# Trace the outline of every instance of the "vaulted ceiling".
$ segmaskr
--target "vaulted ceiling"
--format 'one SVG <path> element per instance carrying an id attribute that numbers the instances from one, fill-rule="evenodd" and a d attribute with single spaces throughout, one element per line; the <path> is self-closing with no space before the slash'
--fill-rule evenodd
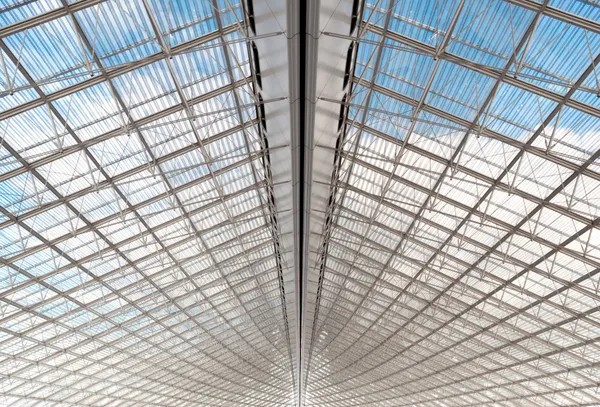
<path id="1" fill-rule="evenodd" d="M 7 0 L 0 2 L 0 406 L 229 406 L 566 407 L 600 405 L 600 2 L 593 0 Z"/>

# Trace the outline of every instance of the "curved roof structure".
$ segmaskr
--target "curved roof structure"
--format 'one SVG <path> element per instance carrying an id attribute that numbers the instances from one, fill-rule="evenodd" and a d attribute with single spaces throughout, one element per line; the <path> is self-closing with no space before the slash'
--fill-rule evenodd
<path id="1" fill-rule="evenodd" d="M 28 407 L 197 406 L 591 407 L 600 406 L 600 3 L 595 0 L 121 0 L 7 0 L 0 4 L 0 406 Z"/>

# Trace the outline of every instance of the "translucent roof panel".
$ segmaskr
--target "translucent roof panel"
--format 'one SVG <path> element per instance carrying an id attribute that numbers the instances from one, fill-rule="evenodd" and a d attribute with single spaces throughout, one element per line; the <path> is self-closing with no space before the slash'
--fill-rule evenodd
<path id="1" fill-rule="evenodd" d="M 350 78 L 345 97 L 327 220 L 315 268 L 320 271 L 317 304 L 310 340 L 306 385 L 307 406 L 598 406 L 600 315 L 599 277 L 600 265 L 600 165 L 600 92 L 600 6 L 596 1 L 365 0 L 358 25 L 349 37 L 355 46 L 349 53 Z"/>
<path id="2" fill-rule="evenodd" d="M 322 0 L 302 8 L 299 1 L 200 0 L 7 0 L 0 3 L 0 407 L 274 406 L 349 407 L 600 407 L 600 2 L 596 0 Z M 315 97 L 314 103 L 301 103 L 302 96 Z"/>
<path id="3" fill-rule="evenodd" d="M 190 1 L 178 0 L 44 1 L 4 1 L 0 9 L 0 406 L 271 406 L 292 403 L 295 382 L 282 272 L 285 266 L 274 202 L 269 153 L 282 146 L 268 144 L 248 29 L 248 12 L 239 0 Z"/>

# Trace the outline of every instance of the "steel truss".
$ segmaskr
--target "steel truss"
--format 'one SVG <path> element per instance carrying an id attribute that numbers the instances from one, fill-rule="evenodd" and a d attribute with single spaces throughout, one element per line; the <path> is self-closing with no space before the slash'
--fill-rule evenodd
<path id="1" fill-rule="evenodd" d="M 17 140 L 2 137 L 3 170 L 0 179 L 6 194 L 23 178 L 31 184 L 18 201 L 6 202 L 0 209 L 4 240 L 0 348 L 2 401 L 12 405 L 198 405 L 282 405 L 292 396 L 293 377 L 285 295 L 282 278 L 285 254 L 277 227 L 278 209 L 272 199 L 269 153 L 284 146 L 266 146 L 259 105 L 284 100 L 259 101 L 254 65 L 251 61 L 245 7 L 238 2 L 212 3 L 205 16 L 165 35 L 154 3 L 145 0 L 133 9 L 152 31 L 140 44 L 158 44 L 160 51 L 107 67 L 82 13 L 96 11 L 96 24 L 118 24 L 98 17 L 112 11 L 98 8 L 115 2 L 82 0 L 0 28 L 3 65 L 11 64 L 27 83 L 12 87 L 9 74 L 5 79 L 6 90 L 15 96 L 32 89 L 37 96 L 0 112 L 0 122 L 7 125 L 45 107 L 53 125 L 57 147 L 31 158 Z M 89 66 L 89 74 L 50 92 L 43 90 L 53 84 L 28 72 L 35 63 L 6 41 L 24 33 L 23 46 L 30 30 L 53 30 L 56 22 L 70 25 L 83 62 L 68 68 L 74 72 Z M 61 112 L 59 102 L 98 88 L 107 89 L 118 110 L 103 120 L 123 120 L 120 126 L 89 138 L 84 136 L 87 124 L 74 124 L 72 117 L 84 112 Z M 156 66 L 166 67 L 173 89 L 163 94 L 178 101 L 141 116 L 132 109 L 152 105 L 152 99 L 133 105 L 117 80 Z M 227 79 L 210 90 L 189 98 L 192 83 L 177 70 L 176 57 L 208 55 Z M 123 170 L 110 172 L 99 153 L 123 138 L 129 139 L 117 162 L 130 160 L 127 145 L 134 144 L 142 158 Z M 65 161 L 77 155 L 87 163 L 87 176 L 74 175 L 68 181 L 55 184 L 53 172 L 64 171 Z M 172 36 L 188 27 L 200 26 L 211 20 L 217 29 L 171 46 Z M 166 151 L 149 136 L 171 126 L 169 141 L 176 145 Z M 65 212 L 66 233 L 53 231 L 50 216 Z M 186 158 L 198 152 L 200 160 L 189 166 Z M 64 186 L 76 180 L 89 182 L 73 189 Z M 145 85 L 151 92 L 158 84 L 150 80 Z M 134 45 L 120 51 L 136 54 Z M 36 204 L 22 207 L 19 203 L 33 200 Z M 243 20 L 228 19 L 239 12 Z M 186 176 L 199 168 L 202 175 Z M 130 184 L 137 188 L 135 201 Z M 19 240 L 10 241 L 15 231 Z"/>
<path id="2" fill-rule="evenodd" d="M 600 311 L 597 278 L 600 263 L 596 251 L 600 218 L 588 194 L 600 181 L 595 161 L 600 157 L 600 144 L 581 149 L 581 158 L 565 154 L 567 148 L 579 149 L 556 135 L 566 110 L 573 126 L 591 124 L 600 117 L 597 104 L 581 97 L 579 91 L 593 82 L 600 54 L 596 46 L 578 76 L 568 79 L 529 59 L 541 25 L 553 19 L 589 35 L 599 32 L 597 22 L 542 2 L 487 2 L 474 12 L 465 11 L 465 1 L 457 1 L 441 26 L 426 21 L 434 2 L 400 5 L 396 2 L 368 1 L 363 4 L 363 23 L 351 37 L 329 32 L 323 34 L 358 42 L 358 50 L 351 53 L 354 75 L 342 109 L 343 113 L 329 207 L 322 216 L 330 220 L 320 236 L 319 301 L 311 343 L 311 357 L 307 393 L 308 405 L 356 406 L 361 405 L 534 406 L 596 405 L 599 401 L 596 357 Z M 530 12 L 511 53 L 493 55 L 504 60 L 503 69 L 464 57 L 469 46 L 479 52 L 494 52 L 461 36 L 480 19 L 485 24 L 486 13 L 505 11 L 514 18 L 520 7 Z M 527 106 L 539 119 L 535 127 L 513 121 L 501 107 L 502 92 L 511 92 L 514 99 L 523 93 L 550 103 L 544 116 L 538 106 Z M 484 78 L 493 82 L 484 95 L 471 94 L 474 101 L 451 95 L 436 79 L 454 70 L 466 78 Z M 400 32 L 401 23 L 436 35 L 435 45 L 426 42 L 416 30 Z M 521 127 L 523 136 L 502 132 L 499 121 Z M 399 66 L 426 62 L 424 76 Z M 543 77 L 553 76 L 556 91 L 544 85 Z M 442 97 L 461 107 L 442 108 Z M 538 176 L 533 161 L 548 170 Z M 460 85 L 478 91 L 471 81 Z M 323 103 L 341 103 L 323 96 Z M 544 184 L 544 191 L 534 191 L 536 185 Z M 557 226 L 568 224 L 570 233 Z M 509 200 L 515 207 L 503 208 Z M 584 193 L 581 179 L 588 185 Z"/>
<path id="3" fill-rule="evenodd" d="M 474 0 L 430 1 L 364 0 L 353 5 L 357 24 L 349 34 L 323 28 L 321 10 L 288 2 L 288 30 L 257 31 L 253 5 L 245 0 L 172 1 L 60 0 L 44 2 L 18 1 L 0 9 L 0 402 L 12 406 L 288 406 L 298 403 L 310 406 L 497 406 L 599 406 L 600 360 L 600 144 L 596 133 L 600 123 L 600 11 L 595 1 Z M 287 35 L 289 96 L 262 99 L 261 58 L 254 42 Z M 325 95 L 317 62 L 321 35 L 349 42 L 344 100 Z M 290 106 L 290 145 L 268 136 L 264 105 L 274 103 Z M 321 105 L 340 105 L 339 142 L 320 145 L 322 123 Z M 310 171 L 320 164 L 316 148 L 334 155 L 331 183 L 317 180 Z M 289 184 L 294 197 L 287 207 L 276 200 L 276 188 Z M 311 204 L 316 184 L 330 191 L 323 206 Z M 291 150 L 290 163 L 270 162 L 283 148 Z M 295 294 L 286 293 L 284 275 L 295 275 Z M 282 233 L 280 218 L 288 213 L 294 226 Z M 317 286 L 315 309 L 305 310 L 313 295 Z M 314 283 L 306 268 L 319 271 Z"/>

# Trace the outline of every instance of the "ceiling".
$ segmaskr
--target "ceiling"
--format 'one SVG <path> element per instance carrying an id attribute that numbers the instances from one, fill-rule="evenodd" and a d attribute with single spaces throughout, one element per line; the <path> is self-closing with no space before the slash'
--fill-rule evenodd
<path id="1" fill-rule="evenodd" d="M 600 406 L 600 3 L 595 0 L 153 0 L 7 0 L 0 3 L 0 406 L 262 406 L 533 407 Z"/>

